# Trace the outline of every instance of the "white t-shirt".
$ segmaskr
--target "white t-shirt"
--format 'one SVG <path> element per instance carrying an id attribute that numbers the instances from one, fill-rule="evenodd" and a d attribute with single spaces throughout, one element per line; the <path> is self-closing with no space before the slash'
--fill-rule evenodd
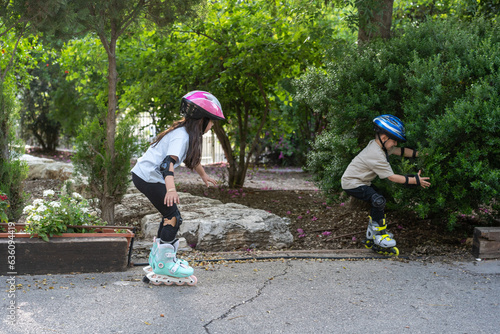
<path id="1" fill-rule="evenodd" d="M 150 146 L 143 156 L 138 159 L 136 164 L 131 171 L 147 183 L 166 183 L 160 171 L 160 165 L 167 155 L 175 156 L 179 158 L 174 168 L 180 165 L 185 160 L 189 145 L 189 136 L 184 126 L 170 132 L 166 135 L 154 146 Z"/>
<path id="2" fill-rule="evenodd" d="M 377 143 L 375 140 L 371 140 L 367 146 L 353 159 L 342 176 L 341 183 L 343 189 L 354 189 L 362 185 L 370 186 L 372 181 L 378 176 L 382 179 L 395 175 L 392 168 L 387 160 L 386 155 L 382 148 Z M 388 153 L 391 154 L 392 150 Z"/>

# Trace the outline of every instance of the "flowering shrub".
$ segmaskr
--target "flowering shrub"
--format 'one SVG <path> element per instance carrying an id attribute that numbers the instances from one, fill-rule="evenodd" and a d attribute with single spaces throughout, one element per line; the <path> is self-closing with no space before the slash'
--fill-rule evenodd
<path id="1" fill-rule="evenodd" d="M 2 192 L 0 192 L 0 223 L 6 223 L 8 222 L 7 209 L 10 206 L 9 203 L 7 195 L 6 195 Z"/>
<path id="2" fill-rule="evenodd" d="M 41 238 L 46 241 L 53 235 L 59 235 L 65 232 L 86 232 L 86 230 L 69 227 L 67 226 L 90 225 L 106 225 L 103 221 L 91 212 L 88 201 L 83 198 L 80 194 L 76 193 L 59 195 L 59 200 L 56 200 L 56 193 L 52 190 L 46 190 L 43 194 L 43 199 L 35 199 L 32 204 L 25 207 L 22 213 L 27 214 L 27 222 L 26 231 L 32 235 L 37 234 Z"/>

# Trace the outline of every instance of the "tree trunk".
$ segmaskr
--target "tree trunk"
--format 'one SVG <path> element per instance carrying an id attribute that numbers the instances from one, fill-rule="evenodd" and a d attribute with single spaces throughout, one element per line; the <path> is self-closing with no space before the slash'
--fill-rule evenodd
<path id="1" fill-rule="evenodd" d="M 108 223 L 108 225 L 113 225 L 114 223 L 114 211 L 115 203 L 114 199 L 106 194 L 105 194 L 100 203 L 100 207 L 102 211 L 101 216 L 102 219 Z"/>
<path id="2" fill-rule="evenodd" d="M 240 154 L 240 158 L 238 161 L 234 158 L 232 149 L 231 144 L 227 135 L 219 122 L 216 122 L 213 128 L 222 147 L 225 154 L 228 165 L 228 186 L 231 188 L 238 188 L 243 186 L 245 179 L 248 166 L 246 163 L 244 158 L 242 159 Z M 245 147 L 241 148 L 244 149 Z"/>
<path id="3" fill-rule="evenodd" d="M 107 50 L 108 58 L 108 108 L 106 118 L 106 131 L 105 156 L 109 161 L 104 171 L 103 190 L 101 205 L 102 214 L 102 218 L 110 224 L 114 224 L 114 206 L 115 202 L 111 187 L 113 175 L 110 175 L 109 171 L 114 170 L 115 156 L 116 113 L 117 107 L 117 98 L 116 93 L 118 76 L 116 58 L 116 44 L 117 40 L 114 36 L 116 32 L 112 31 Z M 101 40 L 105 39 L 104 35 Z"/>
<path id="4" fill-rule="evenodd" d="M 394 0 L 361 0 L 356 2 L 357 4 L 359 20 L 358 41 L 359 44 L 364 44 L 375 38 L 379 37 L 385 39 L 391 38 L 390 37 L 392 21 L 393 6 Z"/>
<path id="5" fill-rule="evenodd" d="M 228 137 L 219 121 L 214 123 L 213 129 L 221 145 L 227 160 L 228 164 L 228 183 L 231 184 L 235 174 L 236 162 L 232 154 L 233 153 L 231 145 Z"/>
<path id="6" fill-rule="evenodd" d="M 0 162 L 7 161 L 9 160 L 8 133 L 9 135 L 9 115 L 7 109 L 6 103 L 7 103 L 4 93 L 3 88 L 3 82 L 0 77 Z"/>

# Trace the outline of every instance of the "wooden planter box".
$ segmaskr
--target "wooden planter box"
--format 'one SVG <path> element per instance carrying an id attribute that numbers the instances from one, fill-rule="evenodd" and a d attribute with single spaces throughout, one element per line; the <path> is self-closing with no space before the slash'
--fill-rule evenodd
<path id="1" fill-rule="evenodd" d="M 493 259 L 500 259 L 500 227 L 475 227 L 473 237 L 473 242 L 472 253 L 476 258 Z"/>
<path id="2" fill-rule="evenodd" d="M 17 233 L 0 233 L 0 275 L 45 274 L 64 274 L 78 272 L 101 272 L 124 271 L 130 262 L 130 257 L 133 244 L 134 234 L 130 227 L 92 227 L 95 233 L 64 233 L 60 236 L 54 236 L 47 242 L 36 237 L 30 238 L 30 234 L 19 231 L 24 230 L 24 225 L 16 225 Z M 114 228 L 128 231 L 126 233 L 115 233 Z M 12 263 L 8 260 L 14 260 L 15 264 L 11 267 Z"/>

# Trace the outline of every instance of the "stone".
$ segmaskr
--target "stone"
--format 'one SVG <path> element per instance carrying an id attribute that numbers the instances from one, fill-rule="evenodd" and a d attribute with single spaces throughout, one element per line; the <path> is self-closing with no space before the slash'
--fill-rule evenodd
<path id="1" fill-rule="evenodd" d="M 124 195 L 120 203 L 115 205 L 115 221 L 120 222 L 128 222 L 135 221 L 139 222 L 145 216 L 153 214 L 158 212 L 148 199 L 143 194 L 139 192 L 133 193 L 128 193 Z"/>
<path id="2" fill-rule="evenodd" d="M 29 167 L 28 180 L 39 179 L 54 179 L 61 180 L 65 181 L 71 178 L 73 174 L 73 165 L 70 163 L 61 162 L 50 159 L 37 157 L 25 154 L 20 157 L 20 160 L 25 161 Z"/>
<path id="3" fill-rule="evenodd" d="M 288 247 L 293 241 L 293 237 L 289 230 L 290 220 L 267 212 L 263 210 L 253 209 L 242 205 L 231 203 L 224 204 L 220 201 L 191 195 L 186 193 L 179 193 L 181 203 L 179 207 L 183 221 L 177 236 L 185 238 L 188 245 L 202 251 L 228 251 L 238 249 L 254 248 L 265 249 L 276 249 Z M 142 219 L 141 224 L 144 238 L 151 239 L 157 234 L 158 225 L 162 216 L 158 213 L 147 215 Z"/>

